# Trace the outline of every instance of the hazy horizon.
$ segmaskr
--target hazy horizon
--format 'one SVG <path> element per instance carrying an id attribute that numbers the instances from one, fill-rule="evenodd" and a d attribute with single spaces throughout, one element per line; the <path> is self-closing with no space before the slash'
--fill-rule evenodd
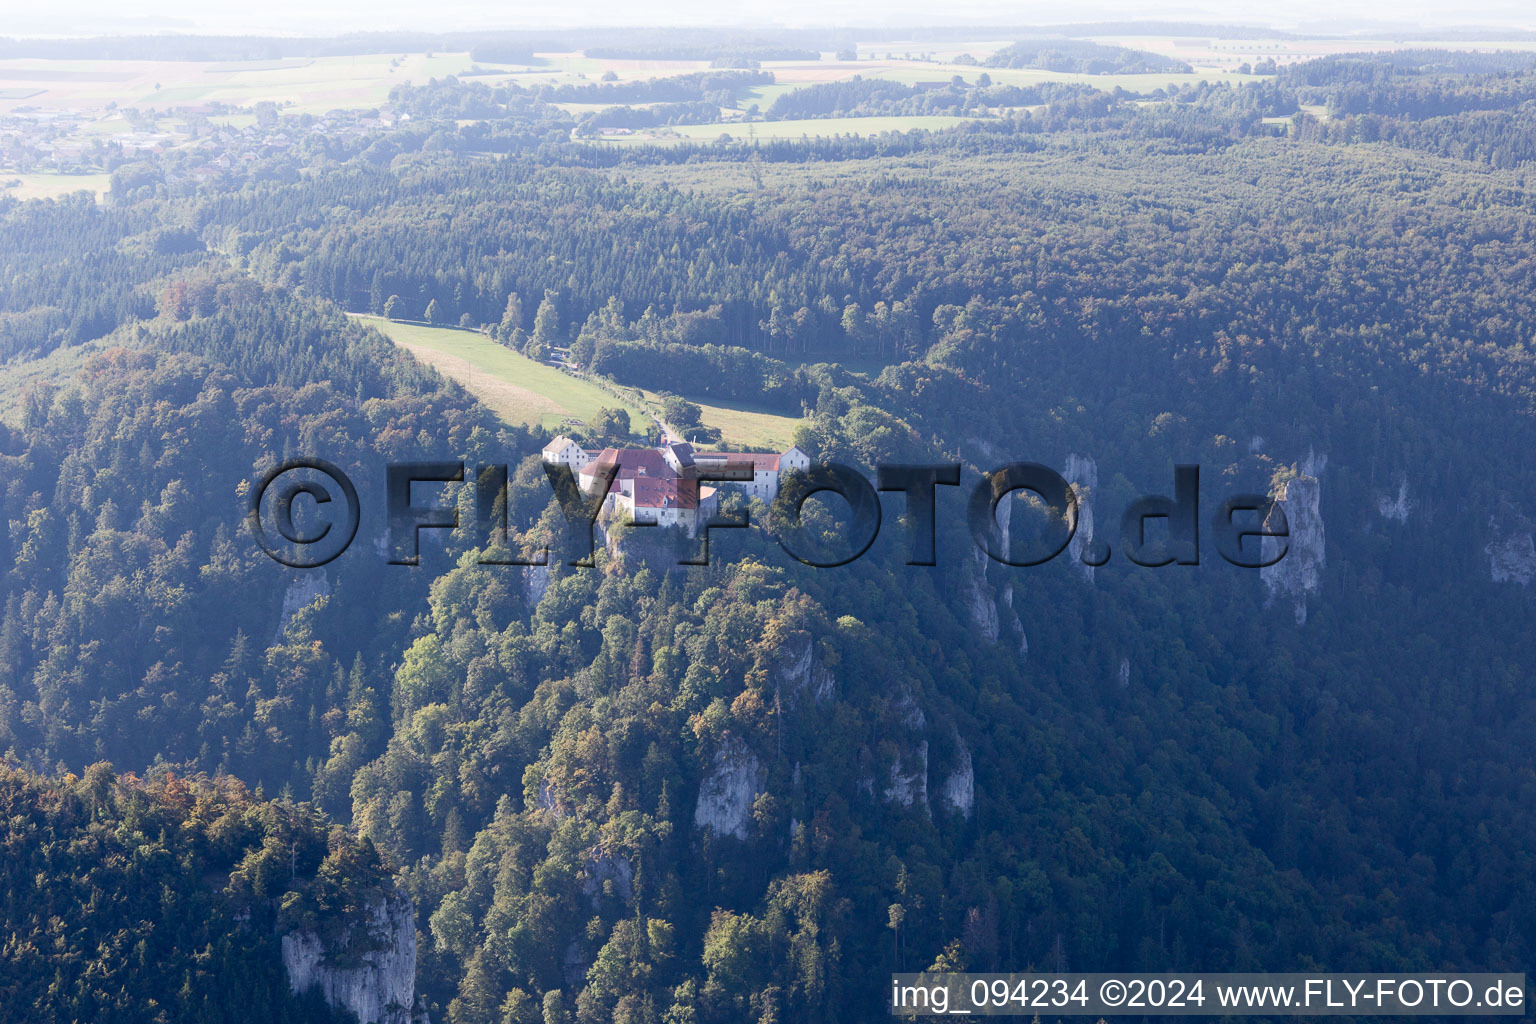
<path id="1" fill-rule="evenodd" d="M 515 12 L 484 3 L 446 2 L 427 7 L 391 0 L 369 5 L 346 5 L 322 9 L 288 0 L 277 0 L 257 8 L 234 9 L 181 0 L 160 0 L 139 6 L 135 15 L 125 16 L 119 3 L 91 0 L 39 10 L 11 13 L 1 34 L 13 37 L 175 33 L 317 35 L 368 30 L 443 31 L 570 28 L 625 25 L 772 28 L 825 26 L 1018 25 L 1133 19 L 1243 24 L 1307 32 L 1413 31 L 1440 28 L 1532 28 L 1536 22 L 1529 5 L 1506 0 L 1485 0 L 1468 4 L 1371 2 L 1339 4 L 1305 0 L 1278 16 L 1272 6 L 1253 2 L 1156 4 L 1107 0 L 1088 4 L 1047 2 L 1024 4 L 970 0 L 941 9 L 907 0 L 878 4 L 855 0 L 820 3 L 792 0 L 745 13 L 724 13 L 718 5 L 692 0 L 636 5 L 603 0 L 586 0 L 547 8 L 525 7 Z"/>

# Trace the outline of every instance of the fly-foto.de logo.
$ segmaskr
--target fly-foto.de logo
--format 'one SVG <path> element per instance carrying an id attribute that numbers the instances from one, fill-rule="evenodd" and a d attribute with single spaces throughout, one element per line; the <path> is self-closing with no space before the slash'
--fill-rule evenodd
<path id="1" fill-rule="evenodd" d="M 699 554 L 678 557 L 679 565 L 707 565 L 710 531 L 753 526 L 753 504 L 730 495 L 764 501 L 767 526 L 784 552 L 805 565 L 827 568 L 853 563 L 870 549 L 882 529 L 882 492 L 901 504 L 909 566 L 936 566 L 940 489 L 961 487 L 960 463 L 883 465 L 873 480 L 851 466 L 803 461 L 774 471 L 770 487 L 760 458 L 695 459 L 666 473 L 666 458 L 639 466 L 611 448 L 601 458 L 578 467 L 546 459 L 543 468 L 565 528 L 564 558 L 570 566 L 594 566 L 593 528 L 605 513 L 637 527 L 677 528 L 702 538 Z M 419 565 L 421 531 L 471 529 L 486 565 L 548 565 L 550 549 L 519 555 L 508 542 L 509 477 L 507 465 L 481 465 L 468 472 L 463 461 L 388 463 L 384 469 L 385 556 L 391 565 Z M 1087 566 L 1105 565 L 1114 551 L 1101 537 L 1072 547 L 1081 512 L 1078 490 L 1056 471 L 1038 462 L 1015 462 L 986 473 L 970 488 L 964 518 L 972 540 L 989 558 L 1010 566 L 1041 566 L 1069 550 Z M 325 459 L 289 458 L 262 473 L 248 492 L 247 523 L 261 549 L 283 565 L 305 569 L 326 565 L 347 550 L 358 532 L 363 510 L 357 489 L 346 473 Z M 1119 549 L 1130 562 L 1143 567 L 1201 564 L 1200 467 L 1181 463 L 1174 468 L 1173 495 L 1143 495 L 1127 505 L 1120 519 Z M 1275 564 L 1287 554 L 1289 530 L 1282 504 L 1261 493 L 1238 493 L 1218 501 L 1208 521 L 1210 544 L 1226 563 L 1251 570 Z M 806 518 L 807 501 L 817 496 L 847 509 L 837 521 L 841 544 L 828 553 L 826 517 L 812 526 Z M 412 493 L 416 485 L 436 485 L 439 501 L 419 504 Z M 444 488 L 472 488 L 472 495 L 443 494 Z M 472 523 L 464 523 L 461 507 L 473 506 Z"/>

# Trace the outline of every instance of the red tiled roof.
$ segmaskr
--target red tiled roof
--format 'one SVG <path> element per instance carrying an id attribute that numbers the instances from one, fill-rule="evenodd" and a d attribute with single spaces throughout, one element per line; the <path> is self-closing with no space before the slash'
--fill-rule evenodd
<path id="1" fill-rule="evenodd" d="M 583 487 L 590 487 L 603 473 L 614 470 L 609 492 L 632 492 L 636 506 L 652 509 L 672 508 L 691 509 L 697 507 L 698 493 L 696 488 L 678 488 L 678 474 L 666 460 L 664 451 L 656 448 L 610 448 L 588 452 L 592 459 L 579 471 Z M 781 455 L 772 453 L 693 452 L 693 464 L 704 470 L 729 465 L 749 464 L 756 473 L 779 471 Z M 714 489 L 705 487 L 702 493 L 711 494 Z"/>
<path id="2" fill-rule="evenodd" d="M 622 454 L 619 465 L 619 479 L 670 478 L 675 473 L 666 462 L 661 452 L 655 449 L 638 449 L 636 450 L 625 450 Z"/>
<path id="3" fill-rule="evenodd" d="M 609 490 L 621 490 L 623 482 L 653 479 L 669 480 L 675 478 L 675 472 L 666 462 L 661 452 L 656 449 L 627 449 L 607 448 L 581 470 L 582 478 L 593 481 L 610 467 L 617 466 Z"/>
<path id="4" fill-rule="evenodd" d="M 698 501 L 697 488 L 679 488 L 675 479 L 666 479 L 639 477 L 634 481 L 634 503 L 636 507 L 659 509 L 696 509 Z"/>
<path id="5" fill-rule="evenodd" d="M 696 453 L 694 457 L 696 463 L 724 462 L 733 463 L 750 462 L 757 472 L 778 470 L 781 456 L 773 453 L 740 453 L 720 452 Z"/>

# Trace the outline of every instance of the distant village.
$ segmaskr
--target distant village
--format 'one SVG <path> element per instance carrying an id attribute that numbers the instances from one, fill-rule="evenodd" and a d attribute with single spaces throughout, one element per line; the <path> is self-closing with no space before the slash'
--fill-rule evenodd
<path id="1" fill-rule="evenodd" d="M 359 139 L 404 125 L 412 115 L 386 108 L 362 110 L 336 109 L 321 115 L 282 116 L 274 104 L 264 103 L 251 110 L 220 104 L 181 106 L 167 112 L 148 112 L 112 105 L 100 110 L 46 110 L 21 106 L 0 115 L 0 185 L 6 173 L 53 173 L 69 175 L 109 173 L 127 165 L 174 153 L 182 158 L 167 164 L 163 180 L 171 186 L 183 181 L 196 184 L 245 175 L 248 166 L 264 159 L 284 155 L 305 138 Z"/>

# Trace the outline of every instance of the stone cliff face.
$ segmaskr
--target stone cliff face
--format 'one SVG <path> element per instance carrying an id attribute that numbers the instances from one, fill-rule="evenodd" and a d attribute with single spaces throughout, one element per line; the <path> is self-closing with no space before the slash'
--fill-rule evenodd
<path id="1" fill-rule="evenodd" d="M 1513 583 L 1527 587 L 1536 576 L 1536 548 L 1531 531 L 1502 532 L 1496 520 L 1490 520 L 1490 526 L 1495 532 L 1494 538 L 1485 546 L 1484 551 L 1490 562 L 1489 572 L 1491 581 L 1498 583 Z"/>
<path id="2" fill-rule="evenodd" d="M 931 813 L 929 801 L 929 743 L 923 736 L 928 724 L 926 715 L 910 691 L 903 691 L 896 699 L 895 704 L 901 726 L 908 734 L 897 741 L 903 751 L 886 769 L 886 779 L 879 791 L 880 796 L 887 802 L 909 807 L 920 804 L 922 812 L 926 815 Z M 859 782 L 859 789 L 872 795 L 875 791 L 874 779 Z"/>
<path id="3" fill-rule="evenodd" d="M 526 566 L 522 568 L 522 573 L 526 596 L 529 607 L 537 607 L 548 587 L 550 582 L 550 568 L 546 565 L 541 566 Z"/>
<path id="4" fill-rule="evenodd" d="M 1097 463 L 1090 457 L 1070 453 L 1066 459 L 1065 476 L 1076 498 L 1078 506 L 1076 530 L 1068 547 L 1067 554 L 1075 571 L 1079 572 L 1088 583 L 1093 583 L 1095 568 L 1084 563 L 1082 556 L 1094 539 L 1093 495 L 1098 486 Z"/>
<path id="5" fill-rule="evenodd" d="M 548 812 L 556 818 L 564 817 L 566 811 L 563 801 L 548 779 L 541 781 L 536 799 L 536 803 L 538 807 Z"/>
<path id="6" fill-rule="evenodd" d="M 946 776 L 939 793 L 940 800 L 949 810 L 966 818 L 970 818 L 974 802 L 974 773 L 971 753 L 962 741 L 958 762 L 952 771 Z"/>
<path id="7" fill-rule="evenodd" d="M 368 935 L 345 939 L 340 948 L 328 950 L 319 936 L 311 932 L 297 932 L 281 937 L 282 956 L 292 993 L 301 994 L 319 986 L 329 1005 L 354 1013 L 361 1024 L 427 1024 L 426 1012 L 417 1009 L 415 986 L 417 949 L 414 910 L 410 899 L 398 893 L 368 906 Z M 353 941 L 368 941 L 372 947 L 362 954 L 357 966 L 342 966 L 327 962 Z"/>
<path id="8" fill-rule="evenodd" d="M 833 675 L 816 657 L 812 635 L 808 632 L 799 632 L 789 639 L 778 654 L 771 671 L 771 678 L 777 690 L 782 694 L 784 702 L 791 709 L 798 707 L 807 697 L 817 705 L 823 705 L 835 695 L 836 681 Z"/>
<path id="9" fill-rule="evenodd" d="M 711 769 L 700 786 L 694 817 L 696 827 L 719 836 L 729 835 L 742 840 L 747 837 L 752 803 L 765 789 L 768 774 L 755 754 L 736 736 L 727 736 L 715 753 Z"/>
<path id="10" fill-rule="evenodd" d="M 1536 577 L 1536 545 L 1533 541 L 1533 522 L 1508 495 L 1501 495 L 1487 516 L 1486 530 L 1479 539 L 1485 541 L 1481 552 L 1488 560 L 1488 577 L 1493 583 L 1511 583 L 1527 588 Z"/>
<path id="11" fill-rule="evenodd" d="M 989 589 L 979 574 L 967 574 L 964 592 L 966 602 L 972 622 L 985 640 L 989 643 L 996 643 L 1000 634 L 1000 625 L 997 607 L 988 592 Z"/>
<path id="12" fill-rule="evenodd" d="M 614 894 L 627 901 L 633 897 L 634 866 L 626 856 L 609 853 L 599 845 L 591 851 L 581 877 L 581 888 L 586 895 L 594 900 L 611 884 Z"/>
<path id="13" fill-rule="evenodd" d="M 920 803 L 924 812 L 928 812 L 928 743 L 925 739 L 919 741 L 917 746 L 908 757 L 899 759 L 891 765 L 888 782 L 883 792 L 885 800 L 907 807 Z"/>
<path id="14" fill-rule="evenodd" d="M 1400 523 L 1407 523 L 1415 502 L 1409 496 L 1407 481 L 1405 477 L 1400 480 L 1396 494 L 1379 495 L 1377 499 L 1378 512 L 1383 518 Z"/>
<path id="15" fill-rule="evenodd" d="M 1320 509 L 1320 483 L 1316 476 L 1308 473 L 1309 469 L 1321 470 L 1323 461 L 1309 455 L 1301 475 L 1289 481 L 1276 496 L 1284 512 L 1289 534 L 1285 541 L 1264 538 L 1261 549 L 1266 560 L 1278 553 L 1283 542 L 1287 553 L 1276 563 L 1260 570 L 1261 578 L 1271 601 L 1280 597 L 1288 598 L 1293 602 L 1297 624 L 1304 624 L 1307 616 L 1307 597 L 1319 593 L 1325 560 L 1325 531 Z M 1278 527 L 1278 522 L 1266 524 L 1271 528 Z"/>

